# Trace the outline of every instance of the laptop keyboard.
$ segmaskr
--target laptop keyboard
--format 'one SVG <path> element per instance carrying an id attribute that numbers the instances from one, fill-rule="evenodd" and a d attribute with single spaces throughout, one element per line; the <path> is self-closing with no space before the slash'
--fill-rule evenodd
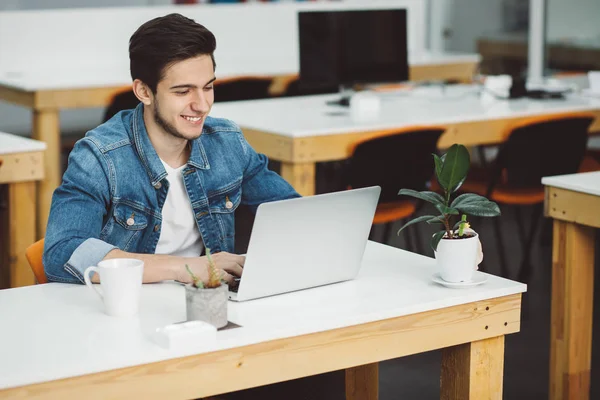
<path id="1" fill-rule="evenodd" d="M 239 285 L 241 278 L 239 277 L 234 277 L 234 281 L 233 284 L 230 285 L 229 290 L 231 292 L 237 293 L 239 289 Z"/>

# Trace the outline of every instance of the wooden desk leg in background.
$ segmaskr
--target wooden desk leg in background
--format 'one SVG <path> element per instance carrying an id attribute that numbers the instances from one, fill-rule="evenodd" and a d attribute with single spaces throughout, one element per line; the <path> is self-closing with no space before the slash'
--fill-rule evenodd
<path id="1" fill-rule="evenodd" d="M 44 158 L 44 163 L 45 179 L 38 183 L 37 208 L 37 230 L 36 239 L 40 239 L 44 237 L 51 204 L 53 191 L 60 185 L 62 175 L 60 163 L 60 136 L 59 111 L 55 109 L 45 109 L 43 110 L 34 110 L 33 115 L 33 138 L 45 142 L 47 146 Z"/>
<path id="2" fill-rule="evenodd" d="M 10 287 L 17 287 L 31 285 L 35 284 L 35 279 L 25 255 L 25 251 L 28 246 L 35 242 L 36 214 L 35 210 L 36 188 L 36 181 L 11 183 L 8 188 L 8 230 L 9 234 L 8 239 L 9 244 L 8 249 L 10 277 Z"/>
<path id="3" fill-rule="evenodd" d="M 468 343 L 447 348 L 442 350 L 441 382 L 441 400 L 447 400 L 501 400 L 503 391 L 504 343 L 504 335 L 471 343 Z"/>
<path id="4" fill-rule="evenodd" d="M 554 220 L 553 241 L 552 294 L 551 329 L 550 370 L 550 399 L 571 399 L 583 400 L 590 398 L 590 381 L 593 309 L 594 263 L 594 229 L 573 223 Z"/>
<path id="5" fill-rule="evenodd" d="M 316 166 L 314 162 L 298 163 L 281 162 L 281 175 L 287 182 L 291 184 L 298 193 L 303 196 L 310 196 L 315 194 L 315 172 Z"/>
<path id="6" fill-rule="evenodd" d="M 346 400 L 378 400 L 379 379 L 378 370 L 379 363 L 374 363 L 347 369 L 346 370 Z"/>

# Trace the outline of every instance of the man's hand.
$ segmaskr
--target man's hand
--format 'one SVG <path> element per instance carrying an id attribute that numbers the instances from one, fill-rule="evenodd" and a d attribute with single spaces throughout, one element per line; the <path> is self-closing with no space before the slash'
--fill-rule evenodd
<path id="1" fill-rule="evenodd" d="M 245 260 L 245 256 L 233 254 L 225 252 L 220 252 L 211 255 L 214 263 L 221 275 L 221 279 L 225 281 L 231 286 L 233 283 L 234 277 L 241 277 Z M 186 260 L 189 267 L 193 273 L 205 283 L 208 281 L 208 260 L 206 256 Z M 192 278 L 185 268 L 183 264 L 176 280 L 185 283 L 192 283 Z"/>

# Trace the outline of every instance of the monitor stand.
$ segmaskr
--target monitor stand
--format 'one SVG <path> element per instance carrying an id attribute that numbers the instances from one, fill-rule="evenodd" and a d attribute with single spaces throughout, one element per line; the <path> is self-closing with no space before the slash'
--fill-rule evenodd
<path id="1" fill-rule="evenodd" d="M 327 105 L 334 105 L 346 107 L 349 107 L 351 98 L 354 93 L 352 86 L 344 85 L 340 85 L 339 90 L 340 98 L 336 100 L 331 100 L 326 102 Z"/>

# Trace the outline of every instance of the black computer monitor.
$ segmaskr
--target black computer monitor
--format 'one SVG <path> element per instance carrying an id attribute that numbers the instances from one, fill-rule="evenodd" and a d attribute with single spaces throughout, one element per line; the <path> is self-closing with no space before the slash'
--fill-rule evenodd
<path id="1" fill-rule="evenodd" d="M 407 81 L 409 72 L 407 50 L 407 14 L 405 9 L 373 9 L 369 10 L 325 11 L 298 12 L 300 71 L 299 89 L 301 93 L 320 93 L 335 92 L 344 86 L 348 87 L 357 84 L 363 84 Z"/>

